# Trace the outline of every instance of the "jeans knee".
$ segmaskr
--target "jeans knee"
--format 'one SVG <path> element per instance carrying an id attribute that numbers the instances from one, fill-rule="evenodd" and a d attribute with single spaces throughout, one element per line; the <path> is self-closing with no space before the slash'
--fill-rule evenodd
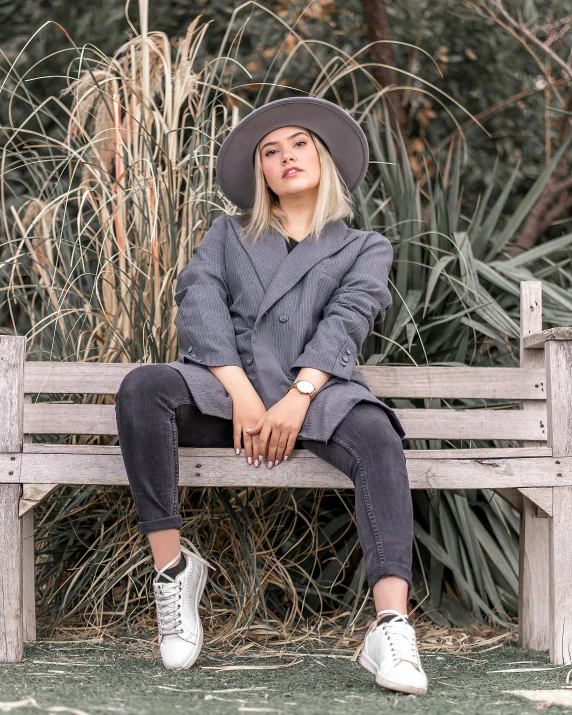
<path id="1" fill-rule="evenodd" d="M 116 406 L 124 402 L 131 405 L 135 403 L 147 403 L 155 398 L 160 393 L 167 393 L 172 380 L 173 387 L 179 389 L 177 372 L 170 367 L 163 364 L 143 364 L 131 370 L 122 380 L 116 394 Z"/>
<path id="2" fill-rule="evenodd" d="M 403 441 L 387 417 L 388 424 L 386 429 L 383 432 L 383 441 L 385 448 L 391 450 L 392 453 L 396 455 L 401 455 L 404 457 Z"/>

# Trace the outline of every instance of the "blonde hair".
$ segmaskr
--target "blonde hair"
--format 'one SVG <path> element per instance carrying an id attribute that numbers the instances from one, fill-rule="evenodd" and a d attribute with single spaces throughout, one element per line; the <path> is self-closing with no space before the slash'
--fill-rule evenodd
<path id="1" fill-rule="evenodd" d="M 309 235 L 314 235 L 317 240 L 326 224 L 347 216 L 352 221 L 354 214 L 353 207 L 354 203 L 351 195 L 329 151 L 318 135 L 303 127 L 310 135 L 316 147 L 321 167 L 321 175 L 313 218 L 309 230 Z M 241 232 L 243 238 L 248 234 L 255 243 L 263 233 L 272 227 L 286 237 L 287 233 L 284 227 L 285 214 L 280 206 L 279 197 L 268 187 L 263 171 L 258 142 L 255 151 L 255 196 L 252 208 L 241 213 L 243 225 Z"/>

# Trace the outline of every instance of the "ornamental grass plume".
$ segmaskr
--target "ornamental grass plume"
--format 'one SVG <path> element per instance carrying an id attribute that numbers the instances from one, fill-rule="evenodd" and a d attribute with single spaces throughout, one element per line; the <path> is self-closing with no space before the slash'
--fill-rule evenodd
<path id="1" fill-rule="evenodd" d="M 142 363 L 173 361 L 177 355 L 173 283 L 211 223 L 220 213 L 235 211 L 218 192 L 214 168 L 219 145 L 244 114 L 289 88 L 282 83 L 295 52 L 307 52 L 316 63 L 316 76 L 303 91 L 315 96 L 346 96 L 348 109 L 363 125 L 371 145 L 371 170 L 356 195 L 358 228 L 380 231 L 392 241 L 396 255 L 390 282 L 394 305 L 362 349 L 361 364 L 458 365 L 516 365 L 520 280 L 543 278 L 545 317 L 550 325 L 570 324 L 570 234 L 548 242 L 512 259 L 505 252 L 570 143 L 565 140 L 510 218 L 504 208 L 519 171 L 517 163 L 499 196 L 493 196 L 496 163 L 484 196 L 476 208 L 464 204 L 462 174 L 469 148 L 465 141 L 451 142 L 442 168 L 439 155 L 430 155 L 420 176 L 413 172 L 401 134 L 392 133 L 381 99 L 388 90 L 378 86 L 365 63 L 331 45 L 304 39 L 280 17 L 253 1 L 234 10 L 218 56 L 204 59 L 201 48 L 207 28 L 194 18 L 183 38 L 172 42 L 161 32 L 147 32 L 147 4 L 140 1 L 141 29 L 110 58 L 94 47 L 75 47 L 62 94 L 39 105 L 13 65 L 7 123 L 2 129 L 0 296 L 3 331 L 27 336 L 28 360 Z M 356 531 L 352 494 L 346 490 L 270 488 L 184 488 L 179 489 L 184 532 L 219 570 L 206 587 L 203 623 L 211 644 L 250 639 L 283 643 L 292 638 L 352 644 L 369 613 L 365 566 Z M 137 530 L 137 517 L 128 487 L 60 487 L 36 509 L 37 603 L 43 635 L 59 630 L 144 633 L 155 624 L 148 584 L 153 565 L 146 540 Z M 415 491 L 416 555 L 413 601 L 438 625 L 464 625 L 468 618 L 513 628 L 518 605 L 518 515 L 490 489 L 451 493 Z M 234 21 L 246 10 L 259 12 L 285 28 L 289 41 L 275 51 L 265 79 L 257 84 L 237 60 L 244 25 L 227 50 Z M 519 409 L 514 402 L 392 400 L 393 407 Z M 33 441 L 117 445 L 117 435 L 35 435 Z M 486 442 L 407 440 L 407 449 L 486 447 Z M 35 395 L 32 399 L 113 404 L 111 395 Z M 441 102 L 445 94 L 422 78 L 404 73 L 416 81 L 409 90 Z M 17 104 L 30 110 L 24 121 L 15 126 L 11 109 Z"/>

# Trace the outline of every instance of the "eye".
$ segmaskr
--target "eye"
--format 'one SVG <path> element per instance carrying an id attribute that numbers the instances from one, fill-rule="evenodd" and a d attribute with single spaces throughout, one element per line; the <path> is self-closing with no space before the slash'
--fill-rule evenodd
<path id="1" fill-rule="evenodd" d="M 294 146 L 295 146 L 299 144 L 305 145 L 307 142 L 304 140 L 298 140 L 300 141 L 296 142 Z M 266 157 L 270 156 L 272 152 L 277 151 L 275 150 L 268 150 L 265 154 Z"/>

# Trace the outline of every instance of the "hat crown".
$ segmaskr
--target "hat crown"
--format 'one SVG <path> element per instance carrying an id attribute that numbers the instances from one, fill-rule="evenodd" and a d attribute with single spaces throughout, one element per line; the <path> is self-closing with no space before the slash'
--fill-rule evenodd
<path id="1" fill-rule="evenodd" d="M 249 209 L 254 202 L 255 181 L 253 156 L 257 145 L 264 136 L 275 129 L 290 125 L 300 126 L 317 134 L 327 147 L 351 194 L 355 191 L 363 179 L 367 171 L 369 156 L 368 142 L 363 130 L 346 109 L 324 99 L 313 97 L 288 97 L 269 102 L 254 110 L 240 121 L 229 133 L 223 142 L 217 158 L 216 173 L 221 189 L 226 196 L 241 209 Z"/>

